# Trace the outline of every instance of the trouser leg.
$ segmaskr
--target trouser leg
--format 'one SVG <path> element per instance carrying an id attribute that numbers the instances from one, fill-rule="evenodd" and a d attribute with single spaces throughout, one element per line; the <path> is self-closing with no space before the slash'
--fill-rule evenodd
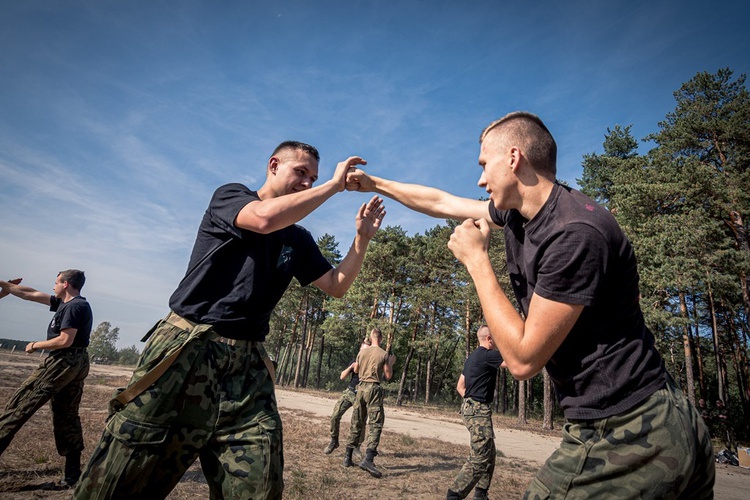
<path id="1" fill-rule="evenodd" d="M 496 449 L 493 430 L 490 405 L 467 400 L 463 403 L 462 412 L 464 422 L 470 434 L 471 443 L 470 454 L 454 481 L 450 489 L 458 493 L 461 498 L 465 498 L 475 486 L 485 490 L 489 488 L 494 470 L 496 455 Z"/>
<path id="2" fill-rule="evenodd" d="M 77 372 L 71 381 L 52 397 L 51 401 L 54 435 L 58 453 L 62 456 L 67 456 L 72 453 L 76 452 L 80 454 L 84 447 L 83 436 L 79 410 L 83 392 L 85 380 L 89 372 L 88 355 L 84 352 L 69 355 L 76 357 Z"/>
<path id="3" fill-rule="evenodd" d="M 340 423 L 343 416 L 348 409 L 352 407 L 356 396 L 354 392 L 347 388 L 335 405 L 330 420 L 330 435 L 332 440 L 338 441 L 340 432 Z"/>
<path id="4" fill-rule="evenodd" d="M 27 421 L 63 387 L 67 385 L 76 374 L 75 370 L 70 370 L 70 359 L 66 356 L 55 356 L 51 355 L 44 359 L 37 369 L 24 382 L 9 400 L 3 412 L 0 416 L 0 454 L 5 450 L 16 434 Z"/>
<path id="5" fill-rule="evenodd" d="M 216 419 L 215 399 L 218 392 L 215 382 L 220 376 L 225 360 L 214 348 L 216 343 L 207 341 L 196 333 L 206 334 L 206 329 L 194 330 L 193 334 L 164 322 L 160 322 L 141 356 L 130 383 L 134 384 L 166 357 L 184 345 L 179 356 L 159 379 L 125 406 L 111 416 L 74 493 L 75 498 L 98 499 L 131 498 L 165 498 L 197 457 L 200 450 L 209 439 Z"/>
<path id="6" fill-rule="evenodd" d="M 254 344 L 229 348 L 229 364 L 226 374 L 220 382 L 220 401 L 215 433 L 209 444 L 201 452 L 201 462 L 213 499 L 225 499 L 230 500 L 242 498 L 263 499 L 277 499 L 282 497 L 284 487 L 283 476 L 283 432 L 274 392 L 274 385 L 263 362 L 264 347 Z"/>
<path id="7" fill-rule="evenodd" d="M 587 496 L 603 498 L 615 490 L 622 497 L 643 498 L 709 498 L 712 494 L 715 475 L 713 454 L 707 430 L 697 413 L 681 392 L 669 382 L 666 388 L 657 391 L 637 407 L 615 416 L 600 420 L 567 422 L 563 429 L 563 441 L 531 482 L 526 492 L 526 498 L 571 497 Z"/>

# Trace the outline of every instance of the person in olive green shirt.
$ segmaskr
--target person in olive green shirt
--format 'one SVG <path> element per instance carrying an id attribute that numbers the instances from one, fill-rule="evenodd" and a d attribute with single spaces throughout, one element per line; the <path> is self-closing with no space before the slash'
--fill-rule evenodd
<path id="1" fill-rule="evenodd" d="M 382 381 L 391 379 L 393 374 L 392 368 L 396 358 L 381 348 L 382 334 L 378 328 L 373 328 L 370 334 L 371 347 L 360 351 L 356 360 L 354 370 L 359 376 L 359 384 L 353 411 L 349 438 L 346 449 L 343 465 L 347 467 L 352 465 L 352 452 L 362 441 L 361 437 L 366 423 L 369 421 L 370 431 L 365 457 L 358 466 L 369 473 L 374 477 L 379 478 L 383 475 L 374 465 L 374 457 L 378 454 L 377 449 L 381 435 L 384 421 Z"/>

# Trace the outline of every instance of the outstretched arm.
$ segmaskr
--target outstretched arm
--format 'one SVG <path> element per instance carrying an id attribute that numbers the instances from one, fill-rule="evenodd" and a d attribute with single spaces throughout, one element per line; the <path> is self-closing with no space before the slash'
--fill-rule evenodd
<path id="1" fill-rule="evenodd" d="M 333 297 L 340 298 L 346 293 L 361 269 L 369 242 L 374 236 L 379 228 L 386 213 L 381 198 L 374 196 L 369 203 L 360 207 L 356 219 L 357 234 L 347 254 L 337 268 L 332 269 L 312 283 L 316 286 Z"/>
<path id="2" fill-rule="evenodd" d="M 0 288 L 7 294 L 11 294 L 25 300 L 37 302 L 47 306 L 51 305 L 51 295 L 37 290 L 27 286 L 23 286 L 19 284 L 22 279 L 18 278 L 10 281 L 4 281 L 0 280 Z"/>
<path id="3" fill-rule="evenodd" d="M 338 163 L 332 179 L 318 186 L 292 193 L 276 196 L 268 196 L 260 200 L 251 202 L 244 206 L 235 219 L 235 225 L 240 228 L 263 234 L 267 234 L 299 222 L 335 194 L 345 189 L 346 174 L 357 165 L 362 165 L 367 163 L 360 157 L 354 156 Z"/>
<path id="4" fill-rule="evenodd" d="M 10 295 L 10 291 L 0 287 L 0 299 L 4 298 L 5 296 Z M 22 278 L 16 278 L 14 279 L 8 280 L 7 283 L 14 284 L 19 284 L 22 280 Z"/>
<path id="5" fill-rule="evenodd" d="M 499 227 L 491 221 L 489 214 L 489 201 L 483 201 L 455 196 L 439 189 L 418 184 L 409 184 L 368 175 L 359 168 L 347 174 L 347 189 L 365 192 L 375 192 L 395 200 L 411 209 L 433 217 L 452 219 L 462 221 L 469 218 L 474 219 L 485 219 L 491 227 Z"/>

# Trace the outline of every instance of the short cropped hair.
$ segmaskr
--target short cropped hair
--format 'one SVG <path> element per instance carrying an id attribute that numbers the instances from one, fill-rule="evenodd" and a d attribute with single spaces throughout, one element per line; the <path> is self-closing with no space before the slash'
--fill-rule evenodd
<path id="1" fill-rule="evenodd" d="M 491 334 L 488 326 L 484 324 L 477 329 L 477 338 L 480 340 L 491 337 Z"/>
<path id="2" fill-rule="evenodd" d="M 284 141 L 276 147 L 271 156 L 276 156 L 280 152 L 286 150 L 300 150 L 305 152 L 311 155 L 318 162 L 320 162 L 320 156 L 318 150 L 314 147 L 308 144 L 297 141 Z"/>
<path id="3" fill-rule="evenodd" d="M 378 339 L 382 339 L 382 333 L 380 329 L 376 327 L 371 330 L 371 337 L 373 334 L 377 336 Z"/>
<path id="4" fill-rule="evenodd" d="M 546 126 L 538 116 L 524 111 L 514 111 L 489 124 L 482 132 L 479 139 L 480 145 L 491 131 L 496 131 L 503 134 L 504 140 L 512 142 L 518 142 L 524 154 L 534 169 L 556 176 L 557 145 L 552 135 Z"/>
<path id="5" fill-rule="evenodd" d="M 86 278 L 84 272 L 79 270 L 73 269 L 68 269 L 70 270 L 60 271 L 58 274 L 61 282 L 67 282 L 70 286 L 79 291 L 81 290 L 85 283 Z"/>

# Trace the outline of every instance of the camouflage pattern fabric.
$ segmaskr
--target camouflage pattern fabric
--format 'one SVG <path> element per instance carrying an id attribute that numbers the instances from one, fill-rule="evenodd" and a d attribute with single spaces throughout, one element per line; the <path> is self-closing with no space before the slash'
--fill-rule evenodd
<path id="1" fill-rule="evenodd" d="M 365 440 L 363 435 L 365 427 L 369 421 L 369 432 L 367 450 L 371 450 L 376 452 L 381 436 L 385 418 L 383 408 L 383 391 L 379 384 L 368 382 L 360 382 L 355 400 L 351 422 L 350 433 L 347 448 L 356 448 Z"/>
<path id="2" fill-rule="evenodd" d="M 340 423 L 342 418 L 346 411 L 354 405 L 356 396 L 356 392 L 352 391 L 349 387 L 347 387 L 340 398 L 335 405 L 330 420 L 330 434 L 332 439 L 338 442 L 340 430 Z"/>
<path id="3" fill-rule="evenodd" d="M 263 361 L 265 354 L 262 344 L 250 341 L 224 342 L 209 325 L 198 325 L 189 332 L 162 321 L 157 326 L 139 361 L 130 383 L 134 383 L 166 357 L 185 344 L 179 356 L 156 383 L 112 415 L 74 493 L 74 498 L 86 499 L 143 498 L 165 498 L 194 461 L 199 458 L 213 499 L 281 498 L 283 487 L 282 427 L 275 399 L 273 382 Z"/>
<path id="4" fill-rule="evenodd" d="M 451 491 L 458 493 L 461 498 L 465 498 L 475 486 L 487 490 L 490 486 L 495 466 L 496 454 L 491 405 L 474 401 L 470 398 L 466 398 L 462 405 L 461 412 L 466 427 L 470 433 L 471 447 L 469 456 L 450 488 Z"/>
<path id="5" fill-rule="evenodd" d="M 595 421 L 568 422 L 564 427 L 562 445 L 548 460 L 528 487 L 525 497 L 531 499 L 562 498 L 635 498 L 644 499 L 713 498 L 713 488 L 715 476 L 713 451 L 708 430 L 696 410 L 671 380 L 666 387 L 656 392 L 639 406 L 623 414 Z"/>
<path id="6" fill-rule="evenodd" d="M 81 349 L 53 352 L 43 360 L 37 369 L 24 382 L 9 400 L 0 418 L 0 454 L 5 450 L 21 427 L 47 402 L 51 401 L 54 435 L 58 453 L 62 456 L 83 450 L 84 446 L 79 410 L 85 379 L 89 372 L 89 360 L 87 352 Z"/>

